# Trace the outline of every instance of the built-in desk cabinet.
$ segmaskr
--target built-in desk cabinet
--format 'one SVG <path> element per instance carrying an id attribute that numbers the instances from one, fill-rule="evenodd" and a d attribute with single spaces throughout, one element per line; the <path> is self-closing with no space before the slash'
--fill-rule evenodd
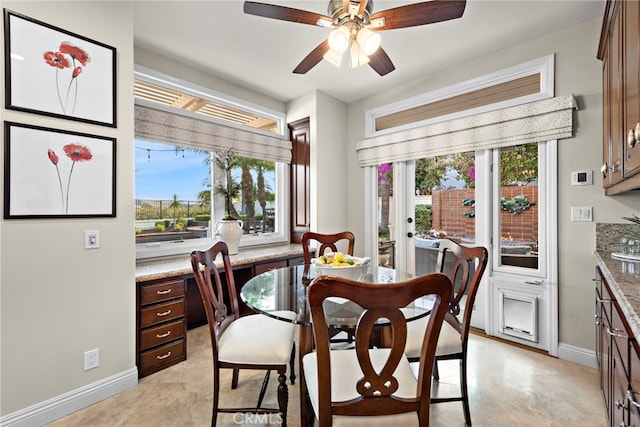
<path id="1" fill-rule="evenodd" d="M 640 427 L 640 406 L 635 402 L 640 400 L 634 391 L 640 391 L 640 359 L 638 349 L 638 344 L 618 304 L 599 268 L 596 269 L 596 315 L 596 349 L 599 372 L 605 407 L 610 427 L 631 426 Z"/>
<path id="2" fill-rule="evenodd" d="M 136 349 L 139 377 L 143 377 L 187 359 L 187 329 L 205 325 L 207 321 L 201 297 L 193 274 L 183 274 L 156 280 L 137 282 L 137 344 Z M 302 264 L 304 261 L 302 256 L 295 256 L 275 258 L 260 262 L 243 264 L 233 267 L 234 279 L 238 296 L 242 287 L 248 280 L 256 275 L 272 269 Z M 241 316 L 255 313 L 239 299 L 239 307 Z"/>
<path id="3" fill-rule="evenodd" d="M 185 279 L 167 279 L 140 284 L 137 288 L 137 362 L 140 378 L 175 364 L 186 359 L 186 324 Z"/>

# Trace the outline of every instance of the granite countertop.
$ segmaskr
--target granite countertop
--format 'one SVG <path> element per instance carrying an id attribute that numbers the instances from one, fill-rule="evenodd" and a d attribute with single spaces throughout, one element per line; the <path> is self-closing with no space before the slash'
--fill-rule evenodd
<path id="1" fill-rule="evenodd" d="M 612 251 L 598 250 L 594 253 L 597 263 L 600 268 L 630 326 L 636 339 L 640 339 L 640 262 L 625 261 L 616 259 L 611 256 Z"/>
<path id="2" fill-rule="evenodd" d="M 140 282 L 184 275 L 192 274 L 192 269 L 189 255 L 182 255 L 182 256 L 138 261 L 136 267 L 136 282 Z M 299 244 L 282 244 L 280 245 L 273 245 L 255 248 L 243 249 L 241 248 L 238 254 L 230 256 L 232 266 L 238 266 L 258 263 L 280 258 L 284 258 L 303 255 L 302 246 Z"/>

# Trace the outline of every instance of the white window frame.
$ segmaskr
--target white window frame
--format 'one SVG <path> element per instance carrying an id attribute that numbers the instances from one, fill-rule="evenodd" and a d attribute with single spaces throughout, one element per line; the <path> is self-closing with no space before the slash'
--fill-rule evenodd
<path id="1" fill-rule="evenodd" d="M 135 78 L 181 91 L 185 93 L 247 111 L 251 111 L 264 117 L 271 118 L 277 122 L 280 135 L 286 136 L 286 114 L 261 106 L 222 93 L 136 64 L 134 71 Z M 289 167 L 286 163 L 276 162 L 276 210 L 275 227 L 277 231 L 272 233 L 256 235 L 246 234 L 242 235 L 239 247 L 246 248 L 270 244 L 285 243 L 289 241 Z M 206 238 L 192 239 L 182 242 L 158 242 L 136 245 L 136 259 L 144 259 L 187 254 L 194 250 L 203 250 L 208 248 L 217 241 L 215 234 L 215 227 L 217 223 L 224 215 L 224 202 L 222 196 L 215 194 L 212 198 L 212 217 L 210 227 L 210 236 Z M 158 104 L 143 100 L 136 100 L 135 103 L 194 118 L 267 135 L 273 135 L 273 133 L 250 127 L 219 120 L 191 112 Z"/>

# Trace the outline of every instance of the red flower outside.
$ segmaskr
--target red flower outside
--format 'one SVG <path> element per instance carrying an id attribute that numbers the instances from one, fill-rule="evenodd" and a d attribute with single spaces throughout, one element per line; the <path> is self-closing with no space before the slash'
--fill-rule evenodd
<path id="1" fill-rule="evenodd" d="M 55 152 L 53 150 L 49 149 L 48 152 L 48 157 L 53 164 L 56 165 L 58 164 L 59 159 Z"/>
<path id="2" fill-rule="evenodd" d="M 62 42 L 59 49 L 60 53 L 67 54 L 71 56 L 74 61 L 78 61 L 82 66 L 86 66 L 87 63 L 91 61 L 88 53 L 79 47 L 75 46 L 68 42 Z"/>
<path id="3" fill-rule="evenodd" d="M 77 144 L 68 144 L 63 147 L 63 149 L 68 157 L 75 162 L 78 161 L 87 161 L 92 158 L 92 154 L 89 149 L 85 146 Z"/>
<path id="4" fill-rule="evenodd" d="M 45 62 L 49 65 L 61 69 L 67 68 L 71 65 L 69 61 L 62 53 L 58 52 L 46 51 L 43 55 Z"/>

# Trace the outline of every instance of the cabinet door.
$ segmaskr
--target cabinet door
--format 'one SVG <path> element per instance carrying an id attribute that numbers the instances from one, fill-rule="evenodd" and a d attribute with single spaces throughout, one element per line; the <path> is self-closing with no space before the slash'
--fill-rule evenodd
<path id="1" fill-rule="evenodd" d="M 611 336 L 611 418 L 613 426 L 627 426 L 628 414 L 627 391 L 629 383 L 630 374 L 629 355 L 629 338 L 616 301 L 612 301 L 611 314 L 611 325 L 608 332 Z"/>
<path id="2" fill-rule="evenodd" d="M 631 374 L 630 378 L 629 389 L 627 392 L 627 403 L 629 410 L 629 420 L 628 425 L 633 426 L 640 427 L 640 350 L 637 341 L 633 340 L 630 352 L 630 368 Z"/>
<path id="3" fill-rule="evenodd" d="M 640 142 L 635 141 L 635 127 L 640 124 L 640 100 L 639 96 L 640 88 L 640 12 L 639 1 L 622 1 L 622 12 L 625 24 L 624 35 L 624 106 L 625 110 L 624 133 L 626 143 L 630 131 L 634 141 L 630 144 L 625 143 L 625 155 L 624 174 L 626 178 L 640 172 Z"/>
<path id="4" fill-rule="evenodd" d="M 623 98 L 622 73 L 622 28 L 620 7 L 616 7 L 614 12 L 611 36 L 607 57 L 609 84 L 608 82 L 609 92 L 610 138 L 611 142 L 609 163 L 610 167 L 609 176 L 609 184 L 614 184 L 620 182 L 623 176 L 622 172 L 623 144 L 626 143 L 626 134 L 623 133 L 623 115 L 622 102 Z"/>

